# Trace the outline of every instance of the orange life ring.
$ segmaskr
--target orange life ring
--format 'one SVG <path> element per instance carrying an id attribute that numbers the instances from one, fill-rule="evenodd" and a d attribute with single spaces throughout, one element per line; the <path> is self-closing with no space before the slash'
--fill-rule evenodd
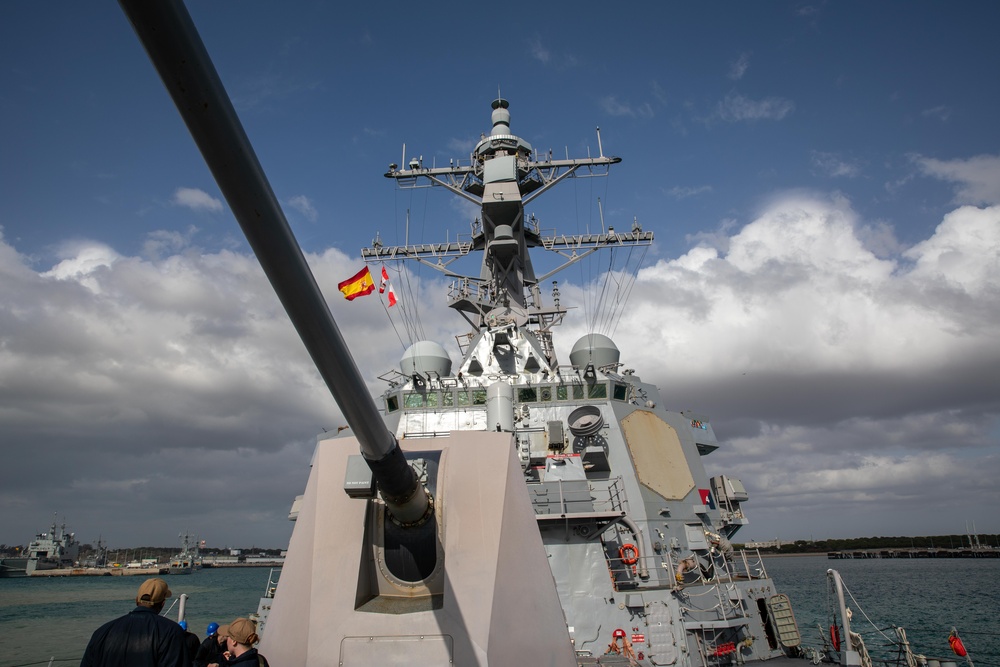
<path id="1" fill-rule="evenodd" d="M 630 543 L 626 543 L 621 546 L 619 552 L 620 557 L 623 563 L 627 565 L 634 565 L 638 559 L 638 551 L 635 545 Z"/>
<path id="2" fill-rule="evenodd" d="M 961 657 L 967 657 L 967 652 L 961 639 L 957 635 L 953 635 L 949 637 L 949 643 L 951 647 L 955 654 Z"/>
<path id="3" fill-rule="evenodd" d="M 834 624 L 830 626 L 830 635 L 832 644 L 835 651 L 840 651 L 841 642 L 840 637 L 839 630 L 838 626 Z"/>

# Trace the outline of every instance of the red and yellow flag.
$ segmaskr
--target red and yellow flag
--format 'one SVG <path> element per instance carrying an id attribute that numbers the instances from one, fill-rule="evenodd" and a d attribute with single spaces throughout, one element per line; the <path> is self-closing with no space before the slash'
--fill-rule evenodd
<path id="1" fill-rule="evenodd" d="M 338 287 L 347 300 L 352 300 L 358 297 L 370 294 L 374 291 L 375 287 L 369 268 L 367 266 L 350 278 L 340 283 Z"/>

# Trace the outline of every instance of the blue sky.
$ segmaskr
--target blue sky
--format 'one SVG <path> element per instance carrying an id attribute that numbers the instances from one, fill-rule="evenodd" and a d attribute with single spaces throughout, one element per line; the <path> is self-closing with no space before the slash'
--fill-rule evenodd
<path id="1" fill-rule="evenodd" d="M 998 415 L 1000 236 L 999 52 L 994 35 L 1000 11 L 993 3 L 668 3 L 611 12 L 606 3 L 421 4 L 197 3 L 188 6 L 264 167 L 373 388 L 403 350 L 377 304 L 336 300 L 335 284 L 360 269 L 359 251 L 378 230 L 387 243 L 399 242 L 409 209 L 411 239 L 436 240 L 468 229 L 469 211 L 441 191 L 399 192 L 382 175 L 403 151 L 441 165 L 467 155 L 489 123 L 489 104 L 499 91 L 511 102 L 512 130 L 539 150 L 579 156 L 598 152 L 595 128 L 600 125 L 603 151 L 624 158 L 608 179 L 565 185 L 537 200 L 542 226 L 572 232 L 599 225 L 598 196 L 607 223 L 626 228 L 636 219 L 657 236 L 615 338 L 638 374 L 660 385 L 669 404 L 708 413 L 727 446 L 706 461 L 710 470 L 740 476 L 752 494 L 745 539 L 961 532 L 970 520 L 983 532 L 997 532 Z M 12 2 L 0 9 L 0 304 L 0 438 L 9 452 L 0 479 L 0 542 L 25 542 L 58 511 L 88 540 L 102 534 L 114 544 L 169 544 L 184 529 L 228 545 L 252 535 L 259 545 L 281 546 L 291 531 L 283 514 L 304 483 L 315 434 L 341 422 L 265 283 L 221 195 L 122 12 L 115 4 Z M 448 349 L 461 320 L 428 305 L 428 328 Z M 420 273 L 418 287 L 437 303 L 441 284 Z M 561 341 L 567 348 L 586 325 L 571 318 Z M 567 294 L 586 286 L 587 275 L 565 275 Z"/>

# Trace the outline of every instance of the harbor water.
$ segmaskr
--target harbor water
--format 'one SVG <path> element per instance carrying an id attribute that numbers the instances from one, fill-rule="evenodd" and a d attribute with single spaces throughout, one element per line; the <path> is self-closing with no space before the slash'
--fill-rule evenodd
<path id="1" fill-rule="evenodd" d="M 52 666 L 78 665 L 93 631 L 102 624 L 133 609 L 136 592 L 145 577 L 86 577 L 0 578 L 0 667 L 47 665 L 52 657 Z M 238 568 L 208 568 L 186 575 L 164 576 L 173 594 L 164 607 L 165 615 L 177 619 L 177 601 L 182 593 L 187 594 L 186 615 L 190 630 L 204 640 L 206 626 L 213 621 L 222 624 L 255 611 L 267 585 L 270 569 L 263 567 L 242 567 Z"/>
<path id="2" fill-rule="evenodd" d="M 789 594 L 804 646 L 821 647 L 831 625 L 830 606 L 833 602 L 828 594 L 827 569 L 836 569 L 856 602 L 845 592 L 846 601 L 852 612 L 852 631 L 861 633 L 873 657 L 884 655 L 886 642 L 877 629 L 894 638 L 891 625 L 904 627 L 914 653 L 955 662 L 961 667 L 967 663 L 953 653 L 947 640 L 952 626 L 957 629 L 976 667 L 1000 667 L 1000 561 L 993 559 L 888 559 L 833 560 L 821 556 L 780 556 L 764 558 L 764 565 L 781 592 Z"/>
<path id="3" fill-rule="evenodd" d="M 805 646 L 821 647 L 829 622 L 826 569 L 837 568 L 858 604 L 848 601 L 853 610 L 853 629 L 862 633 L 873 656 L 879 653 L 879 636 L 865 619 L 866 614 L 879 629 L 885 630 L 894 624 L 905 628 L 914 651 L 930 657 L 956 661 L 959 667 L 966 662 L 951 653 L 947 639 L 951 627 L 957 627 L 977 667 L 1000 667 L 1000 561 L 993 559 L 937 560 L 828 560 L 825 556 L 767 557 L 763 563 L 781 591 L 789 595 Z M 52 657 L 54 666 L 78 664 L 91 634 L 101 624 L 132 609 L 135 592 L 141 581 L 133 577 L 69 577 L 34 579 L 0 579 L 0 667 L 47 665 Z M 189 628 L 202 638 L 208 622 L 224 623 L 255 611 L 268 581 L 269 568 L 213 568 L 182 576 L 165 576 L 174 594 L 168 604 L 186 592 Z M 176 619 L 176 606 L 169 615 Z"/>

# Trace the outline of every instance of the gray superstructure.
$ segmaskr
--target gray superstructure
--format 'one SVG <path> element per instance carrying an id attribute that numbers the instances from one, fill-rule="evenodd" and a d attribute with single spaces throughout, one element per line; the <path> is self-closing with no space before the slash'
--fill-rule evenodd
<path id="1" fill-rule="evenodd" d="M 800 640 L 788 599 L 777 593 L 757 552 L 733 552 L 729 540 L 747 521 L 741 505 L 749 498 L 739 480 L 726 476 L 708 477 L 701 459 L 719 447 L 708 417 L 668 410 L 658 390 L 622 364 L 618 348 L 608 336 L 594 333 L 577 340 L 567 364 L 557 360 L 551 330 L 567 312 L 556 297 L 546 305 L 539 289 L 542 278 L 536 278 L 528 251 L 532 248 L 563 254 L 563 268 L 598 250 L 651 244 L 654 237 L 636 222 L 628 232 L 541 236 L 536 221 L 524 215 L 524 204 L 565 178 L 602 175 L 620 159 L 602 156 L 572 160 L 537 159 L 529 143 L 511 133 L 507 101 L 493 101 L 492 126 L 465 166 L 426 168 L 415 159 L 404 170 L 393 164 L 386 175 L 404 188 L 435 184 L 482 205 L 468 240 L 395 247 L 376 244 L 361 253 L 369 264 L 416 259 L 456 277 L 449 291 L 450 304 L 473 326 L 456 369 L 440 345 L 423 340 L 404 353 L 399 372 L 387 375 L 392 387 L 381 397 L 388 425 L 400 441 L 453 436 L 458 431 L 509 433 L 566 621 L 566 634 L 581 664 L 602 656 L 602 665 L 617 655 L 640 664 L 675 665 L 721 664 L 771 658 L 797 652 Z M 455 258 L 481 250 L 482 264 L 479 276 L 457 277 L 447 258 Z"/>
<path id="2" fill-rule="evenodd" d="M 372 401 L 186 10 L 178 1 L 120 0 L 307 349 L 350 425 L 350 432 L 318 443 L 305 493 L 295 506 L 296 523 L 260 649 L 276 665 L 537 665 L 626 664 L 706 667 L 796 655 L 800 640 L 788 598 L 776 592 L 757 553 L 733 553 L 728 540 L 746 521 L 741 505 L 748 497 L 736 478 L 708 478 L 700 458 L 719 447 L 707 417 L 667 410 L 657 389 L 623 366 L 613 340 L 596 332 L 576 342 L 567 364 L 557 359 L 551 333 L 566 311 L 555 298 L 545 306 L 540 287 L 551 274 L 536 276 L 529 252 L 539 248 L 562 254 L 565 266 L 604 248 L 648 245 L 653 237 L 636 223 L 628 232 L 545 237 L 523 206 L 566 178 L 603 175 L 619 159 L 605 156 L 560 160 L 537 156 L 529 144 L 512 133 L 507 101 L 493 103 L 492 126 L 464 165 L 426 169 L 418 158 L 385 174 L 402 186 L 441 185 L 481 208 L 469 240 L 393 248 L 376 244 L 362 254 L 373 265 L 394 260 L 420 260 L 455 277 L 449 302 L 472 326 L 457 367 L 439 343 L 420 340 L 407 351 L 379 402 Z M 445 267 L 472 251 L 484 253 L 479 275 L 465 277 Z"/>

